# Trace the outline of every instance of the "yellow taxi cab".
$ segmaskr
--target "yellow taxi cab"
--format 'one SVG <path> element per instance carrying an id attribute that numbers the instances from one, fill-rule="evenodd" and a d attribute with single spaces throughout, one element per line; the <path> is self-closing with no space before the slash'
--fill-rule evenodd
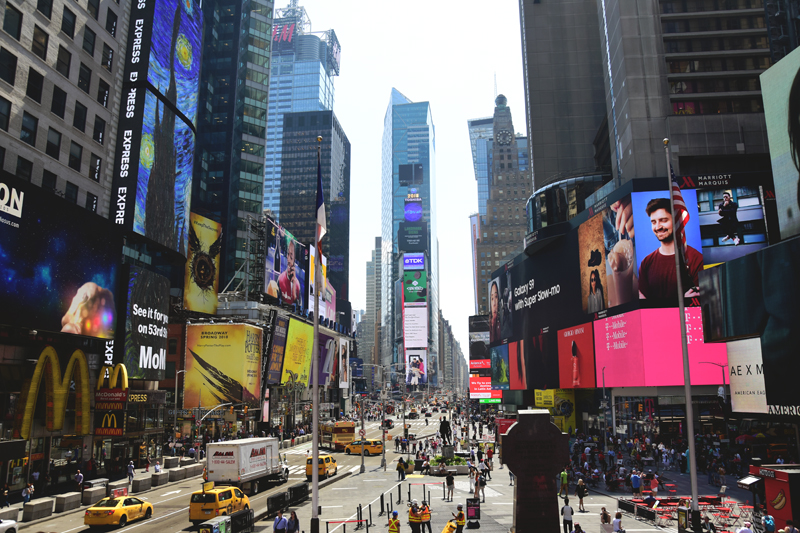
<path id="1" fill-rule="evenodd" d="M 361 454 L 362 446 L 364 449 L 364 455 L 369 456 L 373 454 L 381 454 L 383 450 L 383 446 L 380 440 L 366 440 L 362 441 L 355 441 L 346 447 L 345 448 L 345 454 Z"/>
<path id="2" fill-rule="evenodd" d="M 412 408 L 409 413 L 408 415 L 408 419 L 417 419 L 419 418 L 419 414 L 416 409 L 417 408 Z"/>
<path id="3" fill-rule="evenodd" d="M 153 513 L 153 505 L 138 498 L 127 496 L 104 498 L 85 511 L 84 520 L 84 524 L 90 527 L 116 525 L 123 527 L 128 523 L 140 519 L 149 519 Z"/>
<path id="4" fill-rule="evenodd" d="M 326 479 L 330 476 L 338 473 L 338 467 L 335 459 L 330 454 L 323 454 L 318 457 L 319 470 L 318 470 L 320 479 Z M 313 459 L 309 457 L 306 464 L 306 472 L 307 480 L 311 482 L 313 473 L 312 470 L 312 463 Z"/>
<path id="5" fill-rule="evenodd" d="M 203 485 L 212 485 L 212 487 L 204 487 L 204 490 L 193 492 L 190 499 L 189 519 L 195 525 L 215 517 L 223 515 L 230 515 L 235 512 L 250 509 L 250 502 L 248 497 L 237 487 L 225 486 L 213 487 L 213 481 Z"/>

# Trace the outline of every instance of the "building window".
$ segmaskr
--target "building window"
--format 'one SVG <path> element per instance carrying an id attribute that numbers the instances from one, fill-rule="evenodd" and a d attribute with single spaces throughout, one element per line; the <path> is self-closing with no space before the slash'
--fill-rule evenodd
<path id="1" fill-rule="evenodd" d="M 11 102 L 4 98 L 0 97 L 0 129 L 8 131 L 11 109 Z"/>
<path id="2" fill-rule="evenodd" d="M 17 177 L 26 181 L 30 182 L 32 177 L 33 163 L 30 161 L 18 156 L 17 160 L 16 173 Z"/>
<path id="3" fill-rule="evenodd" d="M 102 160 L 98 156 L 92 153 L 90 156 L 90 162 L 89 177 L 95 181 L 100 183 L 100 179 Z"/>
<path id="4" fill-rule="evenodd" d="M 17 57 L 4 48 L 0 48 L 0 79 L 2 79 L 13 86 L 15 84 L 15 80 L 17 63 Z"/>
<path id="5" fill-rule="evenodd" d="M 32 44 L 31 49 L 34 54 L 46 61 L 48 42 L 49 44 L 49 35 L 37 25 L 34 28 Z"/>
<path id="6" fill-rule="evenodd" d="M 117 16 L 114 11 L 108 8 L 106 18 L 106 29 L 112 37 L 116 37 L 117 20 L 118 20 Z"/>
<path id="7" fill-rule="evenodd" d="M 44 169 L 42 180 L 42 189 L 52 192 L 54 192 L 57 186 L 57 175 Z"/>
<path id="8" fill-rule="evenodd" d="M 41 103 L 42 92 L 43 88 L 43 75 L 32 68 L 29 68 L 29 72 L 26 95 L 38 103 Z"/>
<path id="9" fill-rule="evenodd" d="M 95 119 L 93 135 L 93 139 L 100 144 L 104 144 L 104 137 L 106 125 L 105 121 L 100 117 L 96 115 Z"/>
<path id="10" fill-rule="evenodd" d="M 63 46 L 59 46 L 58 58 L 57 59 L 56 70 L 65 77 L 69 78 L 71 62 L 71 53 L 67 51 Z"/>
<path id="11" fill-rule="evenodd" d="M 96 38 L 96 33 L 87 26 L 84 27 L 84 32 L 83 49 L 91 56 L 93 56 L 95 46 Z"/>
<path id="12" fill-rule="evenodd" d="M 97 102 L 107 108 L 110 89 L 109 85 L 103 80 L 99 79 L 98 83 Z"/>
<path id="13" fill-rule="evenodd" d="M 60 156 L 61 138 L 61 133 L 60 133 L 52 128 L 49 128 L 48 132 L 46 150 L 47 155 L 57 160 L 58 160 Z"/>
<path id="14" fill-rule="evenodd" d="M 97 205 L 98 197 L 91 193 L 87 192 L 86 199 L 85 208 L 90 211 L 96 213 L 97 211 Z"/>
<path id="15" fill-rule="evenodd" d="M 110 72 L 112 70 L 113 58 L 113 49 L 104 43 L 103 46 L 103 52 L 102 54 L 101 65 Z"/>
<path id="16" fill-rule="evenodd" d="M 35 147 L 38 127 L 38 119 L 26 112 L 23 113 L 22 125 L 20 135 L 20 139 L 30 145 Z"/>
<path id="17" fill-rule="evenodd" d="M 71 143 L 69 159 L 69 167 L 79 172 L 81 168 L 82 153 L 83 147 L 73 141 Z"/>
<path id="18" fill-rule="evenodd" d="M 63 119 L 65 115 L 66 104 L 67 96 L 63 90 L 54 85 L 51 106 L 51 112 L 59 117 Z"/>
<path id="19" fill-rule="evenodd" d="M 74 13 L 68 9 L 69 8 L 64 7 L 63 14 L 62 18 L 61 31 L 71 38 L 74 38 L 74 34 L 76 23 L 76 17 Z"/>
<path id="20" fill-rule="evenodd" d="M 22 13 L 8 2 L 7 1 L 3 26 L 4 31 L 13 37 L 18 41 L 20 39 L 22 20 Z"/>
<path id="21" fill-rule="evenodd" d="M 82 132 L 85 132 L 85 126 L 87 115 L 87 108 L 82 104 L 76 101 L 73 122 L 73 127 L 74 127 Z"/>
<path id="22" fill-rule="evenodd" d="M 78 188 L 75 184 L 68 182 L 67 181 L 65 191 L 65 199 L 70 202 L 77 204 Z"/>
<path id="23" fill-rule="evenodd" d="M 92 17 L 97 20 L 99 16 L 99 6 L 100 0 L 88 0 L 87 10 Z"/>
<path id="24" fill-rule="evenodd" d="M 0 147 L 0 172 L 4 168 L 4 164 L 6 152 L 6 150 L 4 147 Z"/>
<path id="25" fill-rule="evenodd" d="M 88 94 L 89 93 L 92 73 L 90 69 L 85 64 L 81 63 L 79 72 L 78 85 L 79 88 Z"/>
<path id="26" fill-rule="evenodd" d="M 52 14 L 52 0 L 37 0 L 37 10 L 43 14 L 46 18 L 50 19 Z"/>

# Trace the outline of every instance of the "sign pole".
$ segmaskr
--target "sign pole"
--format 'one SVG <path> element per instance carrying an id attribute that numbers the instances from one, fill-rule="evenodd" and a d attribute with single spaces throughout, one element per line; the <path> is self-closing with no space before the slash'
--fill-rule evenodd
<path id="1" fill-rule="evenodd" d="M 312 506 L 312 516 L 310 526 L 310 533 L 319 533 L 320 529 L 319 518 L 319 470 L 318 466 L 319 454 L 319 394 L 318 390 L 319 382 L 319 367 L 318 363 L 319 355 L 318 343 L 319 333 L 319 290 L 322 273 L 320 265 L 321 251 L 317 242 L 314 264 L 314 302 L 313 327 L 312 366 L 311 370 L 312 380 Z M 318 161 L 320 161 L 322 137 L 318 137 Z"/>

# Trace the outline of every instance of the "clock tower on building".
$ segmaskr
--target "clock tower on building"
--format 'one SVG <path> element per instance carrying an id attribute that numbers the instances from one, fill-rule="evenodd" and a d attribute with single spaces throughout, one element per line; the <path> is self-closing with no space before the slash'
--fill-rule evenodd
<path id="1" fill-rule="evenodd" d="M 488 286 L 492 279 L 492 274 L 521 251 L 526 230 L 526 203 L 532 192 L 532 179 L 528 165 L 521 160 L 527 156 L 527 148 L 520 150 L 514 130 L 511 113 L 505 96 L 499 94 L 495 100 L 495 108 L 493 118 L 493 137 L 489 147 L 489 186 L 486 215 L 481 217 L 480 239 L 477 244 L 477 254 L 479 281 L 479 291 L 478 306 L 480 314 L 489 314 Z"/>

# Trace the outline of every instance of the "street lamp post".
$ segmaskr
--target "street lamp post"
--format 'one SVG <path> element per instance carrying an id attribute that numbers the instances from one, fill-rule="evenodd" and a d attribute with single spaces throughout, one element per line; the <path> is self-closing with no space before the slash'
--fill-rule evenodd
<path id="1" fill-rule="evenodd" d="M 178 399 L 178 375 L 187 371 L 185 370 L 180 370 L 176 372 L 175 377 L 174 403 L 174 411 L 173 434 L 173 438 L 177 440 L 176 432 L 177 426 L 177 421 Z"/>
<path id="2" fill-rule="evenodd" d="M 720 363 L 712 362 L 698 362 L 701 364 L 709 364 L 714 365 L 720 368 L 722 372 L 722 391 L 723 407 L 722 405 L 723 417 L 726 431 L 726 435 L 728 439 L 728 443 L 730 446 L 730 435 L 726 405 L 726 393 L 725 389 L 726 385 L 725 368 L 729 365 Z"/>
<path id="3" fill-rule="evenodd" d="M 601 405 L 603 414 L 603 432 L 602 436 L 604 444 L 603 449 L 603 453 L 607 461 L 607 444 L 608 438 L 606 434 L 607 432 L 607 402 L 605 382 L 605 375 L 604 375 L 606 367 L 603 365 L 602 372 L 603 400 Z M 609 468 L 611 466 L 609 463 Z"/>

